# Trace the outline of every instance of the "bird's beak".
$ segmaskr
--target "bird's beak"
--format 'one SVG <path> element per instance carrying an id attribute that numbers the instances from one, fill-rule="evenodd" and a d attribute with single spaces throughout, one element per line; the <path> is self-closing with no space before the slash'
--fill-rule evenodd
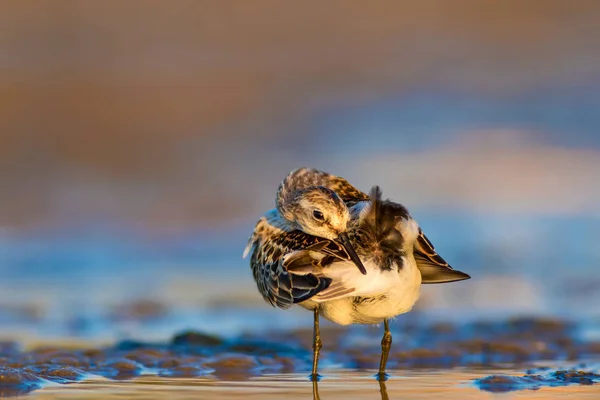
<path id="1" fill-rule="evenodd" d="M 353 247 L 350 242 L 349 236 L 345 232 L 340 234 L 336 240 L 339 243 L 344 247 L 350 258 L 356 265 L 362 274 L 366 276 L 367 272 L 359 257 L 356 253 Z"/>

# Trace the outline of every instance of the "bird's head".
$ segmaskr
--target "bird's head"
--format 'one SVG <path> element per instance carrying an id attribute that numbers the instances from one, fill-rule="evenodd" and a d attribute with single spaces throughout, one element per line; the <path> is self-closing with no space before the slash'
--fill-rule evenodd
<path id="1" fill-rule="evenodd" d="M 362 273 L 366 275 L 366 270 L 354 249 L 347 234 L 348 226 L 351 216 L 347 206 L 333 190 L 320 186 L 314 186 L 296 191 L 284 201 L 278 203 L 280 211 L 285 218 L 306 234 L 332 240 L 343 246 L 351 260 L 355 263 Z"/>
<path id="2" fill-rule="evenodd" d="M 334 191 L 324 187 L 317 186 L 298 191 L 292 200 L 290 207 L 292 222 L 296 223 L 303 232 L 311 235 L 333 240 L 338 239 L 339 235 L 347 231 L 350 218 L 350 214 L 348 209 L 345 204 Z"/>

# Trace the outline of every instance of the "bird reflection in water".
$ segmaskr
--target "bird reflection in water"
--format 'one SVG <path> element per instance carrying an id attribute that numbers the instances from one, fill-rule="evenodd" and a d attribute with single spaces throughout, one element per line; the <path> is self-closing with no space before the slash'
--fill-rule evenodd
<path id="1" fill-rule="evenodd" d="M 389 400 L 389 396 L 388 396 L 386 384 L 384 380 L 378 380 L 379 385 L 380 389 L 381 400 Z M 313 380 L 312 382 L 313 396 L 313 400 L 321 400 L 319 393 L 318 382 L 318 380 Z"/>

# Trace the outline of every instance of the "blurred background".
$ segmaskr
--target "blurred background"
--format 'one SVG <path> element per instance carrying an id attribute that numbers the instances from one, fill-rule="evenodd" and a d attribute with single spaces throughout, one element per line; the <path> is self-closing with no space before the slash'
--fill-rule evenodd
<path id="1" fill-rule="evenodd" d="M 474 278 L 467 282 L 425 287 L 417 311 L 457 319 L 519 314 L 547 315 L 579 319 L 600 318 L 600 111 L 600 3 L 596 1 L 400 1 L 378 2 L 344 1 L 282 3 L 278 1 L 148 1 L 140 2 L 4 1 L 0 7 L 0 336 L 25 338 L 76 337 L 108 339 L 130 335 L 164 337 L 187 327 L 230 334 L 270 327 L 310 326 L 311 318 L 304 310 L 282 311 L 270 308 L 258 294 L 242 251 L 258 217 L 273 206 L 276 187 L 290 170 L 306 165 L 343 176 L 364 191 L 378 183 L 389 197 L 406 205 L 445 259 Z"/>

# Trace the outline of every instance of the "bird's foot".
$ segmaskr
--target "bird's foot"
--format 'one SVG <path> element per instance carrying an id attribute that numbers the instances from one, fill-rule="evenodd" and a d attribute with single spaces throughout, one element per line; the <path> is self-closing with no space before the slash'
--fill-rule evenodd
<path id="1" fill-rule="evenodd" d="M 375 373 L 375 378 L 379 381 L 381 382 L 386 381 L 389 379 L 389 375 L 385 372 L 381 372 L 381 371 L 376 374 Z"/>
<path id="2" fill-rule="evenodd" d="M 308 376 L 311 381 L 316 382 L 320 381 L 322 377 L 322 376 L 317 373 L 312 373 Z"/>

